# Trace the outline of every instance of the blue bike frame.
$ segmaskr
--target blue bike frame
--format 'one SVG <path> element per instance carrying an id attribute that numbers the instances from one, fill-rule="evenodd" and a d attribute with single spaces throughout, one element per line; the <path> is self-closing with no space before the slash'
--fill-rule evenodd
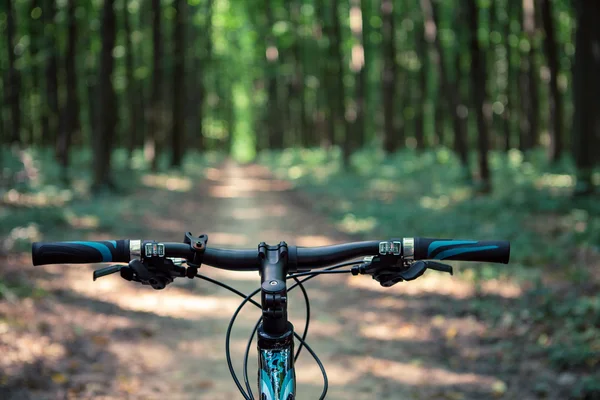
<path id="1" fill-rule="evenodd" d="M 259 346 L 259 377 L 258 379 L 260 400 L 294 400 L 296 391 L 294 361 L 293 340 L 289 346 L 278 349 L 261 349 Z"/>

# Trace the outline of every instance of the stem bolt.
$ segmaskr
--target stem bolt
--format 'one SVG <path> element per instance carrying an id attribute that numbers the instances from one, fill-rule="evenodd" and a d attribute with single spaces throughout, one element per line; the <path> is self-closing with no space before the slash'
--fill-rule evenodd
<path id="1" fill-rule="evenodd" d="M 268 283 L 272 286 L 278 285 L 277 284 L 279 283 L 275 280 L 273 280 Z"/>

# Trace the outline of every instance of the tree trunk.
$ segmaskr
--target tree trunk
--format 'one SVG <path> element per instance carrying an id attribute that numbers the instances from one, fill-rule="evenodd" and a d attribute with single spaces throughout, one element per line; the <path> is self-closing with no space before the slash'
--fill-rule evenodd
<path id="1" fill-rule="evenodd" d="M 12 0 L 5 0 L 6 18 L 6 33 L 8 56 L 8 75 L 6 83 L 6 101 L 10 108 L 10 143 L 21 144 L 21 121 L 20 98 L 21 77 L 19 72 L 15 66 L 16 61 L 15 46 L 15 33 L 16 29 L 15 16 L 15 11 L 13 8 Z"/>
<path id="2" fill-rule="evenodd" d="M 272 8 L 272 0 L 267 0 L 266 5 L 267 26 L 266 41 L 267 45 L 266 50 L 267 69 L 268 103 L 269 112 L 268 115 L 269 147 L 272 149 L 279 149 L 283 148 L 282 118 L 279 102 L 277 70 L 277 63 L 279 59 L 279 51 L 276 45 L 275 39 L 271 33 L 274 22 Z"/>
<path id="3" fill-rule="evenodd" d="M 302 145 L 306 145 L 307 141 L 307 122 L 304 83 L 304 63 L 302 50 L 304 43 L 301 34 L 301 11 L 302 1 L 298 0 L 294 0 L 291 4 L 291 8 L 290 12 L 295 34 L 294 41 L 292 45 L 292 50 L 294 61 L 294 73 L 292 87 L 298 114 L 297 123 L 298 121 L 298 144 Z"/>
<path id="4" fill-rule="evenodd" d="M 429 53 L 426 40 L 425 39 L 425 30 L 424 23 L 420 23 L 416 32 L 416 47 L 419 60 L 421 64 L 418 73 L 418 95 L 416 100 L 415 129 L 416 150 L 420 151 L 424 149 L 424 118 L 427 95 L 427 76 L 429 68 Z"/>
<path id="5" fill-rule="evenodd" d="M 444 54 L 440 39 L 437 33 L 437 15 L 434 3 L 430 0 L 421 0 L 421 5 L 426 23 L 426 36 L 429 42 L 434 44 L 433 48 L 434 62 L 439 70 L 440 84 L 447 102 L 447 106 L 452 116 L 453 121 L 455 148 L 465 171 L 465 175 L 468 176 L 469 165 L 468 160 L 468 154 L 466 138 L 466 123 L 465 119 L 461 117 L 461 106 L 458 94 L 458 88 L 449 78 Z"/>
<path id="6" fill-rule="evenodd" d="M 342 141 L 342 159 L 344 168 L 348 168 L 350 163 L 350 157 L 355 145 L 350 127 L 346 116 L 344 74 L 343 42 L 339 12 L 339 7 L 338 0 L 332 0 L 331 4 L 333 21 L 332 39 L 333 53 L 336 65 L 335 69 L 337 82 L 336 101 L 336 114 L 342 130 L 340 137 Z"/>
<path id="7" fill-rule="evenodd" d="M 358 141 L 357 146 L 360 148 L 364 147 L 369 138 L 369 129 L 373 126 L 372 121 L 370 102 L 371 98 L 369 88 L 369 73 L 371 66 L 371 53 L 370 38 L 371 30 L 370 26 L 371 6 L 372 3 L 368 0 L 355 0 L 360 2 L 361 20 L 361 39 L 363 65 L 359 73 L 357 85 L 357 100 L 362 98 L 361 103 L 357 103 L 357 129 L 361 129 L 357 137 Z M 363 122 L 360 122 L 359 115 Z"/>
<path id="8" fill-rule="evenodd" d="M 77 34 L 77 23 L 75 14 L 76 8 L 76 0 L 69 0 L 67 6 L 67 18 L 68 28 L 67 45 L 65 61 L 66 82 L 67 96 L 66 103 L 62 111 L 61 120 L 61 129 L 59 133 L 57 151 L 57 155 L 63 168 L 63 178 L 66 182 L 68 178 L 67 172 L 69 164 L 69 156 L 72 139 L 75 132 L 79 127 L 79 104 L 77 96 L 76 50 Z"/>
<path id="9" fill-rule="evenodd" d="M 174 62 L 173 75 L 172 130 L 171 134 L 172 144 L 172 156 L 171 165 L 174 167 L 180 167 L 182 162 L 184 150 L 183 147 L 183 142 L 185 122 L 184 106 L 185 96 L 185 58 L 184 53 L 185 45 L 184 40 L 186 7 L 185 9 L 185 0 L 175 0 L 174 5 L 176 13 L 173 41 L 174 54 L 173 55 Z"/>
<path id="10" fill-rule="evenodd" d="M 36 144 L 36 138 L 40 138 L 39 128 L 42 124 L 40 113 L 41 95 L 39 65 L 39 46 L 41 41 L 44 36 L 41 32 L 43 28 L 44 24 L 38 17 L 34 18 L 34 12 L 39 6 L 39 0 L 31 0 L 29 9 L 31 18 L 29 20 L 30 25 L 29 28 L 30 39 L 29 52 L 31 60 L 31 79 L 32 85 L 29 104 L 30 110 L 31 129 L 23 140 L 26 145 L 32 145 Z"/>
<path id="11" fill-rule="evenodd" d="M 162 118 L 162 51 L 161 28 L 161 4 L 160 0 L 152 0 L 152 8 L 153 20 L 152 24 L 153 50 L 152 77 L 152 90 L 148 118 L 148 126 L 144 149 L 145 157 L 150 164 L 153 171 L 156 171 L 158 167 L 157 140 L 160 130 Z"/>
<path id="12" fill-rule="evenodd" d="M 337 78 L 336 74 L 337 60 L 335 56 L 335 46 L 333 28 L 333 20 L 334 16 L 331 10 L 331 5 L 321 5 L 324 24 L 323 31 L 323 35 L 327 44 L 327 50 L 324 55 L 324 68 L 323 89 L 325 94 L 324 101 L 326 129 L 326 133 L 323 138 L 323 144 L 326 147 L 336 144 L 336 138 L 337 124 L 339 117 L 337 114 L 338 110 L 336 106 L 337 86 Z"/>
<path id="13" fill-rule="evenodd" d="M 100 56 L 100 67 L 98 83 L 98 97 L 99 117 L 98 122 L 99 126 L 98 133 L 95 137 L 94 166 L 94 188 L 97 190 L 107 186 L 112 188 L 113 184 L 110 176 L 111 154 L 117 120 L 116 115 L 116 98 L 112 84 L 112 76 L 114 65 L 114 60 L 112 54 L 116 38 L 116 17 L 114 9 L 114 0 L 105 0 L 102 11 L 101 30 L 102 44 Z"/>
<path id="14" fill-rule="evenodd" d="M 597 109 L 597 102 L 600 97 L 600 51 L 600 26 L 596 18 L 600 13 L 600 3 L 595 0 L 581 0 L 576 3 L 577 25 L 575 44 L 575 58 L 573 70 L 574 90 L 574 118 L 573 123 L 574 133 L 573 148 L 575 161 L 577 168 L 577 183 L 575 195 L 581 196 L 593 193 L 594 189 L 592 178 L 592 172 L 593 166 L 598 164 L 600 160 L 597 155 L 600 144 L 600 114 Z"/>
<path id="15" fill-rule="evenodd" d="M 363 19 L 361 8 L 361 1 L 366 3 L 366 0 L 352 0 L 350 7 L 350 26 L 355 42 L 352 49 L 350 64 L 350 69 L 354 75 L 355 85 L 355 92 L 353 108 L 350 108 L 347 117 L 351 125 L 347 134 L 352 141 L 352 146 L 351 150 L 364 146 L 364 133 L 367 129 L 365 123 L 365 98 L 367 86 L 365 67 L 364 38 L 364 28 Z"/>
<path id="16" fill-rule="evenodd" d="M 486 105 L 486 74 L 485 59 L 480 49 L 478 37 L 479 18 L 476 0 L 468 0 L 467 3 L 470 34 L 471 68 L 471 82 L 472 98 L 475 109 L 478 133 L 478 149 L 479 171 L 482 186 L 481 191 L 488 194 L 491 190 L 491 180 L 488 160 L 489 140 L 489 131 L 488 122 L 484 112 Z"/>
<path id="17" fill-rule="evenodd" d="M 192 86 L 197 89 L 188 91 L 189 102 L 188 109 L 188 118 L 191 134 L 188 138 L 193 142 L 195 150 L 203 151 L 205 147 L 204 114 L 205 103 L 207 92 L 205 80 L 205 75 L 212 58 L 212 20 L 213 0 L 207 0 L 205 6 L 204 12 L 205 18 L 205 25 L 199 29 L 194 22 L 187 25 L 191 28 L 191 37 L 203 37 L 199 40 L 200 53 L 194 51 L 191 63 Z M 193 46 L 198 46 L 198 41 L 194 42 L 190 41 Z"/>
<path id="18" fill-rule="evenodd" d="M 521 69 L 519 82 L 522 108 L 520 117 L 521 139 L 520 150 L 527 151 L 538 145 L 539 127 L 539 104 L 538 81 L 538 72 L 535 60 L 535 9 L 533 0 L 523 0 L 522 7 L 522 29 L 526 36 L 530 47 L 521 53 Z"/>
<path id="19" fill-rule="evenodd" d="M 507 77 L 504 89 L 506 100 L 503 115 L 504 147 L 504 151 L 507 152 L 512 148 L 512 123 L 511 125 L 512 111 L 514 109 L 513 94 L 513 83 L 514 75 L 512 63 L 513 54 L 509 39 L 511 34 L 511 24 L 515 2 L 513 1 L 509 1 L 507 12 L 507 19 L 504 26 L 504 40 L 506 55 L 506 71 Z"/>
<path id="20" fill-rule="evenodd" d="M 384 124 L 384 134 L 383 147 L 385 152 L 389 154 L 395 152 L 398 146 L 398 139 L 395 134 L 395 114 L 396 112 L 394 103 L 395 81 L 397 72 L 396 61 L 395 32 L 394 9 L 392 0 L 382 0 L 381 6 L 382 26 L 382 45 L 383 56 L 382 85 Z"/>
<path id="21" fill-rule="evenodd" d="M 132 161 L 133 153 L 138 143 L 138 127 L 139 117 L 138 112 L 139 108 L 138 99 L 139 95 L 137 86 L 138 86 L 134 78 L 134 58 L 131 34 L 132 34 L 128 5 L 128 1 L 124 0 L 122 8 L 123 14 L 123 24 L 125 40 L 125 67 L 126 89 L 127 106 L 129 114 L 128 141 L 128 149 L 129 159 Z"/>
<path id="22" fill-rule="evenodd" d="M 45 49 L 48 54 L 47 58 L 46 73 L 46 104 L 44 108 L 42 126 L 43 144 L 50 146 L 55 144 L 58 131 L 59 119 L 58 80 L 58 60 L 56 47 L 57 36 L 56 32 L 57 26 L 55 22 L 56 10 L 56 4 L 55 0 L 45 0 L 44 5 L 43 16 L 45 25 L 51 29 L 45 28 L 46 43 Z"/>
<path id="23" fill-rule="evenodd" d="M 555 163 L 560 160 L 563 150 L 563 102 L 562 95 L 559 89 L 558 84 L 559 64 L 557 50 L 557 43 L 556 39 L 552 5 L 550 0 L 542 0 L 541 6 L 542 18 L 545 34 L 545 43 L 546 56 L 550 73 L 550 79 L 549 84 L 550 88 L 549 109 L 551 118 L 550 149 L 550 158 L 551 162 Z"/>
<path id="24" fill-rule="evenodd" d="M 435 100 L 434 109 L 434 128 L 437 141 L 437 145 L 444 146 L 446 143 L 446 137 L 445 133 L 446 127 L 446 110 L 447 106 L 444 91 L 442 85 L 438 83 L 437 88 L 437 96 Z"/>

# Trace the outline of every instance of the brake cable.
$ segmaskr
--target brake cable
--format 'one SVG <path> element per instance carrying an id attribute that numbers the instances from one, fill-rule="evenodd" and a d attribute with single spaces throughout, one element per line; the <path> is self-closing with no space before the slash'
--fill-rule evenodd
<path id="1" fill-rule="evenodd" d="M 260 288 L 247 295 L 228 285 L 208 277 L 197 273 L 196 277 L 215 284 L 228 290 L 245 299 L 238 307 L 232 317 L 228 326 L 226 337 L 226 357 L 231 376 L 243 396 L 245 400 L 253 400 L 254 398 L 249 382 L 247 366 L 250 347 L 255 334 L 262 319 L 262 317 L 258 320 L 251 334 L 246 350 L 244 358 L 244 380 L 248 393 L 243 388 L 233 367 L 230 350 L 231 332 L 236 319 L 246 303 L 250 302 L 258 308 L 262 308 L 262 306 L 251 298 L 260 292 Z M 324 274 L 341 273 L 351 273 L 351 270 L 337 271 L 332 270 L 361 263 L 362 261 L 355 260 L 330 267 L 324 270 L 304 272 L 288 275 L 285 279 L 293 279 L 297 282 L 289 288 L 288 292 L 298 286 L 300 286 L 304 296 L 307 312 L 307 319 L 302 337 L 301 337 L 294 331 L 294 335 L 300 344 L 297 352 L 295 356 L 295 360 L 297 359 L 303 346 L 307 349 L 321 370 L 324 380 L 324 387 L 320 399 L 324 399 L 328 390 L 328 381 L 325 369 L 321 361 L 305 340 L 308 330 L 310 315 L 310 303 L 307 293 L 302 284 L 318 275 Z M 296 279 L 300 276 L 308 276 L 302 280 Z"/>

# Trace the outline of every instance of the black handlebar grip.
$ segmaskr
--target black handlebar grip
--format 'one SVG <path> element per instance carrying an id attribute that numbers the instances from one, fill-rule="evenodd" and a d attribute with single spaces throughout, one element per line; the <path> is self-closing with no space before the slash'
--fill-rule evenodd
<path id="1" fill-rule="evenodd" d="M 508 264 L 510 256 L 510 242 L 506 241 L 486 241 L 464 240 L 454 240 L 423 238 L 415 238 L 414 249 L 415 260 L 449 260 L 468 261 L 498 263 Z"/>
<path id="2" fill-rule="evenodd" d="M 130 257 L 129 240 L 113 240 L 109 241 L 79 241 L 57 242 L 34 242 L 32 245 L 32 257 L 33 265 L 60 264 L 75 264 L 90 263 L 113 262 L 130 262 Z"/>

